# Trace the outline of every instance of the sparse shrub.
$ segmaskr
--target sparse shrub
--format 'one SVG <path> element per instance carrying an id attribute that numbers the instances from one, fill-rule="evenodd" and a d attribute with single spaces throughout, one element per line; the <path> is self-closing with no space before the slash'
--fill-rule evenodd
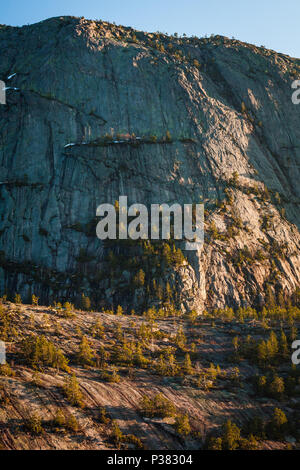
<path id="1" fill-rule="evenodd" d="M 250 435 L 249 438 L 240 438 L 239 445 L 239 449 L 242 450 L 257 450 L 259 445 L 257 439 L 252 435 Z"/>
<path id="2" fill-rule="evenodd" d="M 92 336 L 92 337 L 97 338 L 104 338 L 104 327 L 99 319 L 98 319 L 95 325 L 92 326 L 90 332 Z"/>
<path id="3" fill-rule="evenodd" d="M 122 306 L 118 305 L 116 313 L 117 316 L 122 316 L 123 314 L 123 310 Z"/>
<path id="4" fill-rule="evenodd" d="M 56 427 L 60 428 L 64 427 L 66 423 L 66 419 L 64 414 L 62 410 L 60 409 L 58 409 L 55 415 L 54 420 L 53 422 Z"/>
<path id="5" fill-rule="evenodd" d="M 149 417 L 170 417 L 174 416 L 176 412 L 176 408 L 174 404 L 160 393 L 157 393 L 152 399 L 146 395 L 141 398 L 140 407 L 142 414 Z"/>
<path id="6" fill-rule="evenodd" d="M 132 434 L 128 434 L 123 436 L 123 441 L 127 443 L 130 443 L 134 445 L 136 449 L 140 449 L 141 450 L 145 449 L 145 447 L 141 439 L 136 436 Z"/>
<path id="7" fill-rule="evenodd" d="M 16 293 L 15 296 L 14 300 L 15 304 L 22 304 L 22 300 L 20 294 Z"/>
<path id="8" fill-rule="evenodd" d="M 32 434 L 39 435 L 43 433 L 42 420 L 38 413 L 34 413 L 29 416 L 29 417 L 25 422 L 25 427 L 28 431 L 32 433 Z"/>
<path id="9" fill-rule="evenodd" d="M 39 298 L 33 294 L 32 295 L 32 305 L 37 306 L 38 304 Z"/>
<path id="10" fill-rule="evenodd" d="M 41 387 L 42 383 L 42 381 L 39 373 L 37 372 L 39 371 L 34 371 L 32 378 L 32 384 L 37 387 Z"/>
<path id="11" fill-rule="evenodd" d="M 208 441 L 207 445 L 207 449 L 210 450 L 216 450 L 221 451 L 222 449 L 222 438 L 220 437 L 211 437 Z"/>
<path id="12" fill-rule="evenodd" d="M 99 420 L 101 423 L 105 425 L 109 424 L 110 420 L 110 419 L 107 415 L 106 409 L 103 407 L 101 407 L 99 411 Z"/>
<path id="13" fill-rule="evenodd" d="M 135 275 L 133 280 L 134 286 L 139 287 L 143 287 L 145 283 L 145 274 L 143 270 L 141 268 Z"/>
<path id="14" fill-rule="evenodd" d="M 158 375 L 167 376 L 172 377 L 177 375 L 179 370 L 179 367 L 176 361 L 175 355 L 170 352 L 167 352 L 166 358 L 161 354 L 158 359 L 155 363 L 155 370 Z"/>
<path id="15" fill-rule="evenodd" d="M 167 142 L 171 142 L 172 140 L 171 135 L 169 130 L 167 130 L 166 135 L 166 140 Z"/>
<path id="16" fill-rule="evenodd" d="M 67 416 L 65 426 L 69 431 L 77 433 L 79 429 L 79 425 L 77 420 L 75 416 L 73 414 L 69 414 L 71 415 Z"/>
<path id="17" fill-rule="evenodd" d="M 189 312 L 187 316 L 189 321 L 193 324 L 195 324 L 199 316 L 197 312 L 198 311 L 193 310 Z"/>
<path id="18" fill-rule="evenodd" d="M 69 302 L 65 302 L 63 306 L 64 308 L 64 315 L 66 318 L 70 318 L 74 317 L 74 306 Z"/>
<path id="19" fill-rule="evenodd" d="M 114 367 L 112 373 L 110 373 L 107 371 L 103 371 L 101 374 L 101 379 L 107 382 L 114 383 L 119 383 L 121 379 L 120 375 L 118 374 L 118 370 L 115 368 Z"/>
<path id="20" fill-rule="evenodd" d="M 175 343 L 178 347 L 179 348 L 184 350 L 187 342 L 185 334 L 184 334 L 182 326 L 180 326 L 177 332 L 175 339 Z"/>
<path id="21" fill-rule="evenodd" d="M 270 395 L 275 398 L 281 398 L 285 390 L 284 380 L 280 377 L 276 375 L 269 385 L 269 390 L 268 390 Z"/>
<path id="22" fill-rule="evenodd" d="M 11 377 L 15 375 L 15 373 L 12 369 L 9 364 L 5 363 L 7 364 L 1 364 L 0 367 L 0 376 L 4 376 Z"/>
<path id="23" fill-rule="evenodd" d="M 190 427 L 188 415 L 185 415 L 181 414 L 176 416 L 175 422 L 174 426 L 177 433 L 183 436 L 185 436 L 189 435 L 191 431 L 191 427 Z"/>
<path id="24" fill-rule="evenodd" d="M 186 354 L 185 357 L 182 367 L 182 371 L 183 375 L 190 375 L 194 374 L 194 371 L 190 357 L 190 355 L 188 354 Z"/>
<path id="25" fill-rule="evenodd" d="M 234 367 L 231 373 L 231 375 L 230 377 L 234 384 L 240 384 L 240 371 L 238 367 Z"/>
<path id="26" fill-rule="evenodd" d="M 32 335 L 21 342 L 21 350 L 23 355 L 30 365 L 34 367 L 40 368 L 42 366 L 48 366 L 53 367 L 66 372 L 70 372 L 68 365 L 68 360 L 63 354 L 61 350 L 56 348 L 52 343 L 45 338 L 45 336 L 40 336 L 42 337 Z"/>

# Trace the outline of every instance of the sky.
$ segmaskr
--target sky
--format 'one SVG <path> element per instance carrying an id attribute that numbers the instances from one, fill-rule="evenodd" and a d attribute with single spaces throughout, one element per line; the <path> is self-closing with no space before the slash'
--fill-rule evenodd
<path id="1" fill-rule="evenodd" d="M 83 16 L 88 19 L 99 19 L 127 26 L 146 31 L 159 31 L 163 32 L 202 36 L 213 34 L 219 34 L 269 48 L 292 56 L 300 58 L 300 0 L 150 0 L 42 0 L 3 0 L 0 11 L 0 23 L 16 26 L 35 23 L 51 17 L 60 16 Z"/>

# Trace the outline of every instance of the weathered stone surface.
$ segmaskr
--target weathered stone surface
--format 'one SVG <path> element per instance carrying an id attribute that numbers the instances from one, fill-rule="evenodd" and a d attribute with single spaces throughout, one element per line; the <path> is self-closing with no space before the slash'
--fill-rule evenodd
<path id="1" fill-rule="evenodd" d="M 177 287 L 187 294 L 183 300 L 186 307 L 201 310 L 204 304 L 217 306 L 262 303 L 267 285 L 275 292 L 282 290 L 290 295 L 299 284 L 300 274 L 299 241 L 300 211 L 299 162 L 300 108 L 291 103 L 291 82 L 300 75 L 299 61 L 277 53 L 220 37 L 209 39 L 179 39 L 145 34 L 121 27 L 79 19 L 66 17 L 52 19 L 23 28 L 2 27 L 0 31 L 0 78 L 5 81 L 9 74 L 18 73 L 10 82 L 21 92 L 7 91 L 7 106 L 0 106 L 0 248 L 1 252 L 0 291 L 20 291 L 24 297 L 34 291 L 46 298 L 69 296 L 73 293 L 98 291 L 99 298 L 104 298 L 110 287 L 90 282 L 89 275 L 102 265 L 103 245 L 87 228 L 95 216 L 97 206 L 104 202 L 113 202 L 122 194 L 128 196 L 129 202 L 158 203 L 187 203 L 204 201 L 208 209 L 206 245 L 198 261 L 194 252 L 187 254 L 192 267 L 182 269 L 182 283 Z M 232 213 L 242 221 L 239 233 L 227 240 L 214 240 L 209 236 L 208 227 L 213 219 L 220 233 L 228 229 Z M 236 249 L 246 245 L 253 256 L 261 248 L 266 258 L 238 266 L 232 261 Z M 234 172 L 238 173 L 239 186 L 232 189 L 232 201 L 222 210 L 212 206 L 212 201 L 225 199 L 224 191 Z M 142 139 L 122 143 L 102 142 L 106 133 L 121 141 L 117 134 L 134 134 Z M 287 243 L 287 248 L 280 258 L 270 252 L 269 247 L 274 240 L 281 244 Z M 271 192 L 271 200 L 263 200 L 252 192 L 266 185 Z M 80 276 L 75 276 L 81 249 L 91 259 L 80 265 Z M 269 213 L 273 217 L 267 229 L 262 229 L 263 220 Z M 153 48 L 155 39 L 165 46 L 165 52 Z M 172 139 L 165 139 L 168 131 Z M 65 147 L 69 142 L 77 145 Z"/>

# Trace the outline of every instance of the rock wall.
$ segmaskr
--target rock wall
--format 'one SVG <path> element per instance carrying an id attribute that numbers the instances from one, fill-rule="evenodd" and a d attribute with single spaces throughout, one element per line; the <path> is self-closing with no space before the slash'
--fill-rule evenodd
<path id="1" fill-rule="evenodd" d="M 34 291 L 45 300 L 73 297 L 83 292 L 92 296 L 96 302 L 120 302 L 109 289 L 118 294 L 120 280 L 106 283 L 105 245 L 95 236 L 96 207 L 103 202 L 114 202 L 121 195 L 128 195 L 128 203 L 206 203 L 206 241 L 199 260 L 194 253 L 185 253 L 190 263 L 156 275 L 160 283 L 173 276 L 178 302 L 184 309 L 262 304 L 268 294 L 288 296 L 299 286 L 300 266 L 299 248 L 300 202 L 299 171 L 300 108 L 291 102 L 291 82 L 300 75 L 300 61 L 275 52 L 218 36 L 208 39 L 178 38 L 140 32 L 106 23 L 63 16 L 20 28 L 1 26 L 0 31 L 0 77 L 6 84 L 20 90 L 7 90 L 7 106 L 0 105 L 0 292 L 20 292 L 25 299 Z M 127 298 L 126 287 L 133 283 L 125 268 L 123 298 Z M 142 301 L 136 300 L 133 307 L 139 306 Z"/>

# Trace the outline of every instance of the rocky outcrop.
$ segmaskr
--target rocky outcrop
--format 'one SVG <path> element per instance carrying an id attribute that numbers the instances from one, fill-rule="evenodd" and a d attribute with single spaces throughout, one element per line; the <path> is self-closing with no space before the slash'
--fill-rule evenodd
<path id="1" fill-rule="evenodd" d="M 107 249 L 95 236 L 96 207 L 103 202 L 114 202 L 121 195 L 127 195 L 129 203 L 206 203 L 206 241 L 198 260 L 195 253 L 185 253 L 190 264 L 173 268 L 173 275 L 177 293 L 176 301 L 186 309 L 216 306 L 262 304 L 267 296 L 289 296 L 299 284 L 300 275 L 299 238 L 300 214 L 299 160 L 300 110 L 291 100 L 291 82 L 300 75 L 300 61 L 275 52 L 218 36 L 208 39 L 168 37 L 160 34 L 149 34 L 101 22 L 65 17 L 51 19 L 34 25 L 17 28 L 2 26 L 0 32 L 0 78 L 5 81 L 10 74 L 17 73 L 9 82 L 20 91 L 7 90 L 7 106 L 0 105 L 0 212 L 0 292 L 21 292 L 24 298 L 34 291 L 48 301 L 54 298 L 71 298 L 84 292 L 93 297 L 95 303 L 120 301 L 118 294 L 120 277 L 105 284 L 109 268 L 106 263 Z M 167 276 L 159 269 L 152 276 L 164 284 Z M 120 298 L 133 298 L 126 291 L 126 282 Z M 127 285 L 131 285 L 134 274 L 124 267 L 129 273 Z M 113 249 L 116 256 L 123 253 Z M 109 292 L 115 289 L 117 297 Z"/>

